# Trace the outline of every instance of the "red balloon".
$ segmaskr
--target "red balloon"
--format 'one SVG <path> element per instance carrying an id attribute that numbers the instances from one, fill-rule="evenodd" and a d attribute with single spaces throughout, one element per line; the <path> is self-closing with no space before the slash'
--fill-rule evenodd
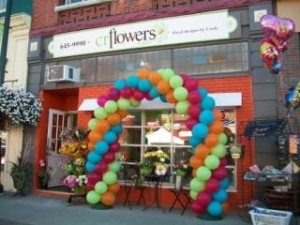
<path id="1" fill-rule="evenodd" d="M 197 90 L 198 86 L 198 81 L 195 79 L 190 77 L 184 81 L 184 87 L 190 92 L 196 90 Z"/>
<path id="2" fill-rule="evenodd" d="M 194 124 L 195 126 L 198 122 L 199 121 L 193 118 L 188 118 L 190 119 L 187 119 L 185 123 L 186 127 L 190 130 L 192 130 L 192 129 L 194 126 Z"/>
<path id="3" fill-rule="evenodd" d="M 126 87 L 124 88 L 120 91 L 120 95 L 124 98 L 128 98 L 132 97 L 133 93 L 132 94 L 132 89 L 130 87 Z"/>
<path id="4" fill-rule="evenodd" d="M 120 149 L 120 143 L 119 142 L 115 142 L 111 144 L 110 144 L 109 148 L 109 152 L 115 153 L 119 151 Z"/>
<path id="5" fill-rule="evenodd" d="M 202 192 L 198 194 L 196 201 L 197 204 L 202 206 L 205 210 L 209 204 L 212 200 L 212 198 L 210 194 L 206 192 Z"/>
<path id="6" fill-rule="evenodd" d="M 117 101 L 120 97 L 120 91 L 114 88 L 111 88 L 108 92 L 108 93 L 107 95 L 110 100 L 112 100 Z"/>
<path id="7" fill-rule="evenodd" d="M 107 171 L 108 170 L 108 166 L 106 162 L 104 161 L 106 160 L 101 160 L 97 165 L 96 163 L 96 167 L 95 170 L 97 174 L 101 174 L 101 175 Z"/>
<path id="8" fill-rule="evenodd" d="M 200 109 L 199 104 L 191 104 L 188 109 L 188 114 L 189 114 L 191 118 L 197 119 L 199 116 L 201 110 Z"/>
<path id="9" fill-rule="evenodd" d="M 102 177 L 97 174 L 98 173 L 93 172 L 91 173 L 90 173 L 87 175 L 88 181 L 90 184 L 96 184 L 101 178 Z"/>
<path id="10" fill-rule="evenodd" d="M 150 101 L 154 99 L 148 94 L 150 93 L 145 93 L 145 98 Z"/>
<path id="11" fill-rule="evenodd" d="M 97 99 L 97 103 L 100 107 L 104 107 L 105 103 L 107 102 L 108 98 L 107 96 L 99 96 Z"/>
<path id="12" fill-rule="evenodd" d="M 134 89 L 133 92 L 133 96 L 137 101 L 141 101 L 145 96 L 144 92 L 142 92 L 138 89 Z"/>
<path id="13" fill-rule="evenodd" d="M 201 100 L 201 96 L 199 92 L 197 90 L 193 90 L 195 91 L 192 91 L 189 93 L 188 100 L 191 104 L 199 104 Z"/>
<path id="14" fill-rule="evenodd" d="M 206 183 L 206 187 L 205 191 L 209 193 L 213 193 L 217 191 L 218 191 L 219 187 L 220 187 L 220 183 L 217 179 L 213 178 L 209 179 Z"/>
<path id="15" fill-rule="evenodd" d="M 87 191 L 91 191 L 94 190 L 95 185 L 89 182 L 85 185 L 85 187 Z"/>
<path id="16" fill-rule="evenodd" d="M 220 161 L 220 168 L 222 166 L 223 167 L 227 165 L 228 163 L 226 158 L 224 157 L 225 158 L 221 158 Z"/>
<path id="17" fill-rule="evenodd" d="M 217 169 L 213 170 L 212 174 L 212 178 L 214 178 L 220 181 L 224 179 L 227 175 L 228 173 L 226 169 L 224 168 L 226 167 L 221 166 L 220 165 Z"/>
<path id="18" fill-rule="evenodd" d="M 192 203 L 191 207 L 192 211 L 198 214 L 201 214 L 205 212 L 205 208 L 204 207 L 200 205 L 195 202 L 193 203 Z"/>
<path id="19" fill-rule="evenodd" d="M 108 164 L 108 163 L 112 163 L 115 159 L 115 154 L 111 152 L 107 152 L 103 157 L 104 161 Z"/>

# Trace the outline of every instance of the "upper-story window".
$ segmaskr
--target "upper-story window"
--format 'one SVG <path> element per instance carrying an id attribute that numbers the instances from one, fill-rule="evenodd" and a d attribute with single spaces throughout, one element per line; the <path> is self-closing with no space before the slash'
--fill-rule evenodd
<path id="1" fill-rule="evenodd" d="M 105 2 L 109 2 L 113 0 L 61 0 L 58 6 L 55 7 L 55 10 L 56 12 L 61 11 L 72 9 L 80 7 L 88 6 L 90 5 L 97 4 Z"/>
<path id="2" fill-rule="evenodd" d="M 0 13 L 2 13 L 6 11 L 6 8 L 7 0 L 1 0 L 0 3 Z"/>

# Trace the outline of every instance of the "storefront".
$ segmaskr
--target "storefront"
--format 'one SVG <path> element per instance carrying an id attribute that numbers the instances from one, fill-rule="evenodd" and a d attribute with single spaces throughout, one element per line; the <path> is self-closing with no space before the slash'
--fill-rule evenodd
<path id="1" fill-rule="evenodd" d="M 58 153 L 62 142 L 60 135 L 66 128 L 78 127 L 87 128 L 87 123 L 93 116 L 93 110 L 97 107 L 96 98 L 107 93 L 117 79 L 124 79 L 142 69 L 153 71 L 163 68 L 172 68 L 177 74 L 197 77 L 199 86 L 205 88 L 216 101 L 216 107 L 223 112 L 223 122 L 229 134 L 232 138 L 232 144 L 243 145 L 245 150 L 242 159 L 236 159 L 228 153 L 228 163 L 227 167 L 231 184 L 228 190 L 230 194 L 229 202 L 233 207 L 241 202 L 241 198 L 251 199 L 251 185 L 242 183 L 242 174 L 253 162 L 254 153 L 253 145 L 241 137 L 243 131 L 240 124 L 253 118 L 253 104 L 252 79 L 250 71 L 249 41 L 245 27 L 250 26 L 243 17 L 249 12 L 245 9 L 240 10 L 224 10 L 174 17 L 79 31 L 57 35 L 37 41 L 33 38 L 30 44 L 34 56 L 34 46 L 44 43 L 46 55 L 45 66 L 45 77 L 40 96 L 43 101 L 44 110 L 37 131 L 35 159 L 35 165 L 41 159 L 47 160 L 47 167 L 52 169 L 47 191 L 39 189 L 37 179 L 34 184 L 35 193 L 50 195 L 61 195 L 62 192 L 52 191 L 51 187 L 61 186 L 61 180 L 65 175 L 63 170 L 57 167 L 66 157 Z M 191 135 L 186 126 L 187 117 L 176 113 L 174 106 L 156 99 L 149 102 L 142 102 L 141 106 L 131 111 L 122 121 L 124 128 L 118 140 L 122 147 L 119 156 L 123 164 L 138 164 L 143 162 L 145 153 L 152 149 L 160 149 L 168 154 L 170 170 L 172 175 L 163 182 L 163 194 L 162 205 L 171 205 L 171 196 L 167 189 L 175 185 L 174 169 L 179 162 L 188 162 L 193 152 L 189 142 Z M 125 198 L 121 188 L 120 198 L 120 202 Z M 38 167 L 35 172 L 37 178 Z"/>

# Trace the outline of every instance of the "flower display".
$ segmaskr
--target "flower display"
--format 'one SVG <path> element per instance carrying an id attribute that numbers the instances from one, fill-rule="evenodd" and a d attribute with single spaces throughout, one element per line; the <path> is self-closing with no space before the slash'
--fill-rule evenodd
<path id="1" fill-rule="evenodd" d="M 25 124 L 28 125 L 37 125 L 38 120 L 41 114 L 42 106 L 40 100 L 35 96 L 31 93 L 24 90 L 16 90 L 1 86 L 0 89 L 0 110 L 1 118 L 10 124 L 15 125 Z"/>
<path id="2" fill-rule="evenodd" d="M 164 175 L 167 173 L 168 169 L 168 165 L 170 157 L 169 156 L 167 153 L 160 149 L 152 149 L 145 152 L 144 157 L 144 162 L 141 166 L 144 171 L 145 167 L 148 167 L 148 171 L 149 173 L 149 168 L 153 168 L 150 170 L 154 169 L 154 173 L 157 175 Z"/>
<path id="3" fill-rule="evenodd" d="M 73 128 L 75 129 L 70 129 L 60 135 L 60 136 L 64 142 L 59 150 L 60 153 L 69 156 L 69 161 L 61 163 L 61 167 L 67 174 L 62 183 L 75 193 L 85 193 L 85 185 L 87 182 L 87 178 L 85 174 L 85 168 L 87 149 L 88 151 L 86 139 L 87 137 L 87 132 L 81 128 Z"/>
<path id="4" fill-rule="evenodd" d="M 182 177 L 186 176 L 189 170 L 189 168 L 188 164 L 183 161 L 179 161 L 179 162 L 175 164 L 174 169 L 174 171 L 177 176 L 181 176 Z"/>

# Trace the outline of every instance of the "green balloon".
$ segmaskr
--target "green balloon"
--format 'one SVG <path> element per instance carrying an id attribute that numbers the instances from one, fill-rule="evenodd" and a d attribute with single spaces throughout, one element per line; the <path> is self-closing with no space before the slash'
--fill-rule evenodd
<path id="1" fill-rule="evenodd" d="M 117 103 L 119 109 L 127 111 L 130 107 L 130 101 L 126 99 L 122 98 L 120 98 L 117 102 Z"/>
<path id="2" fill-rule="evenodd" d="M 225 133 L 222 133 L 218 135 L 218 140 L 220 144 L 224 144 L 224 146 L 227 142 L 227 137 Z"/>
<path id="3" fill-rule="evenodd" d="M 120 162 L 116 161 L 114 162 L 109 164 L 109 171 L 111 171 L 117 173 L 119 172 L 121 167 Z"/>
<path id="4" fill-rule="evenodd" d="M 218 158 L 222 158 L 226 156 L 227 153 L 226 148 L 224 144 L 220 144 L 220 143 L 218 144 L 214 147 L 211 149 L 211 154 L 212 154 L 218 157 Z"/>
<path id="5" fill-rule="evenodd" d="M 89 204 L 95 204 L 99 202 L 100 200 L 100 195 L 95 191 L 89 191 L 86 196 L 86 199 Z"/>
<path id="6" fill-rule="evenodd" d="M 219 167 L 220 163 L 220 161 L 218 157 L 214 155 L 209 155 L 209 156 L 205 158 L 204 163 L 205 166 L 211 170 L 213 170 Z"/>
<path id="7" fill-rule="evenodd" d="M 188 108 L 189 108 L 189 104 L 188 101 L 181 101 L 177 103 L 175 108 L 177 113 L 182 114 L 187 114 Z"/>
<path id="8" fill-rule="evenodd" d="M 174 90 L 174 94 L 173 94 L 175 99 L 179 101 L 183 101 L 187 99 L 188 93 L 187 89 L 183 87 L 178 87 Z"/>
<path id="9" fill-rule="evenodd" d="M 105 173 L 104 174 L 103 176 L 103 180 L 106 184 L 110 185 L 116 183 L 117 179 L 117 174 L 115 172 L 109 171 Z"/>
<path id="10" fill-rule="evenodd" d="M 172 69 L 168 68 L 161 71 L 163 72 L 161 74 L 164 81 L 168 81 L 172 78 L 171 77 L 175 75 L 175 73 Z"/>
<path id="11" fill-rule="evenodd" d="M 88 128 L 91 130 L 95 130 L 97 126 L 98 120 L 99 119 L 93 118 L 89 120 L 88 124 Z"/>
<path id="12" fill-rule="evenodd" d="M 131 98 L 130 101 L 130 103 L 132 107 L 136 107 L 140 106 L 140 102 L 136 100 L 133 98 Z"/>
<path id="13" fill-rule="evenodd" d="M 99 182 L 97 182 L 95 186 L 95 190 L 98 194 L 102 194 L 106 192 L 108 188 L 107 184 L 105 182 L 101 181 Z"/>
<path id="14" fill-rule="evenodd" d="M 198 193 L 199 192 L 204 190 L 205 188 L 205 183 L 202 181 L 200 181 L 195 178 L 193 178 L 190 182 L 190 189 L 193 191 Z"/>
<path id="15" fill-rule="evenodd" d="M 118 107 L 116 102 L 112 100 L 110 100 L 106 102 L 104 106 L 105 110 L 109 113 L 113 113 L 116 112 Z"/>
<path id="16" fill-rule="evenodd" d="M 191 199 L 196 200 L 198 195 L 198 192 L 192 191 L 194 190 L 190 190 L 189 194 L 191 198 Z"/>
<path id="17" fill-rule="evenodd" d="M 99 119 L 105 119 L 107 116 L 108 115 L 105 109 L 101 107 L 97 107 L 94 111 L 94 115 L 97 119 L 101 120 Z"/>
<path id="18" fill-rule="evenodd" d="M 173 75 L 175 76 L 171 77 L 169 82 L 171 87 L 174 89 L 178 88 L 176 87 L 181 87 L 183 84 L 183 79 L 178 75 Z"/>
<path id="19" fill-rule="evenodd" d="M 196 179 L 200 181 L 205 181 L 209 179 L 210 179 L 212 172 L 211 174 L 211 170 L 210 170 L 206 167 L 204 166 L 202 166 L 198 168 L 196 172 Z"/>

